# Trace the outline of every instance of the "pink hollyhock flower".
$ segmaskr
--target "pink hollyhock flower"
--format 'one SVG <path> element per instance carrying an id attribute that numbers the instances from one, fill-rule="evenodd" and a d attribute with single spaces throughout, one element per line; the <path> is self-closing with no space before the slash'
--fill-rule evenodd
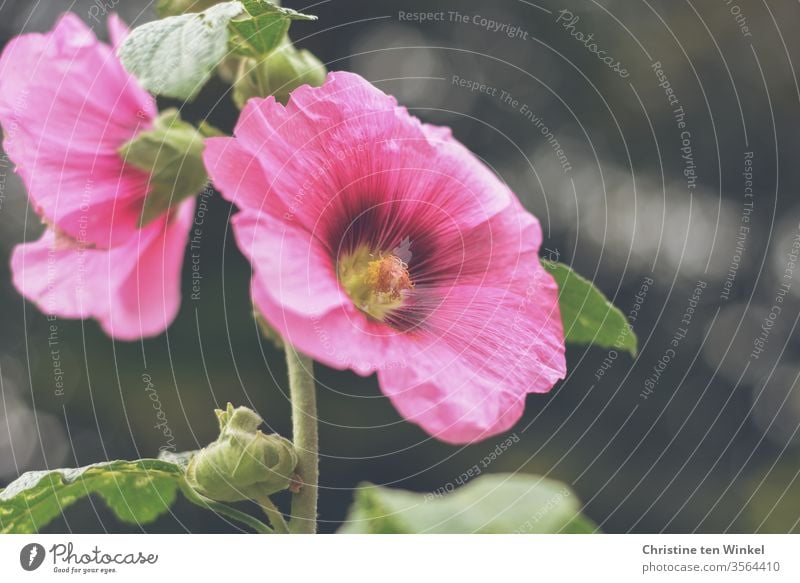
<path id="1" fill-rule="evenodd" d="M 74 14 L 65 14 L 50 33 L 21 35 L 10 42 L 0 57 L 0 120 L 5 134 L 4 147 L 27 188 L 32 205 L 48 227 L 39 241 L 16 246 L 12 259 L 13 282 L 19 291 L 46 313 L 67 318 L 96 318 L 109 335 L 124 340 L 159 334 L 176 317 L 180 301 L 179 279 L 183 253 L 195 205 L 192 199 L 140 229 L 138 225 L 148 187 L 149 174 L 125 163 L 117 150 L 151 124 L 157 113 L 155 101 L 124 69 L 111 47 L 98 41 L 93 32 Z M 114 15 L 108 21 L 115 46 L 128 34 L 125 25 Z"/>
<path id="2" fill-rule="evenodd" d="M 522 415 L 526 393 L 547 393 L 565 374 L 564 340 L 555 283 L 540 265 L 537 255 L 542 236 L 538 221 L 524 209 L 511 191 L 445 129 L 424 124 L 357 74 L 335 72 L 318 88 L 304 86 L 294 91 L 286 108 L 271 98 L 250 100 L 240 116 L 233 138 L 214 138 L 206 143 L 205 164 L 218 189 L 241 209 L 233 221 L 237 243 L 253 265 L 252 297 L 264 317 L 297 349 L 330 366 L 366 375 L 376 371 L 382 389 L 403 416 L 444 441 L 466 444 L 509 429 Z"/>

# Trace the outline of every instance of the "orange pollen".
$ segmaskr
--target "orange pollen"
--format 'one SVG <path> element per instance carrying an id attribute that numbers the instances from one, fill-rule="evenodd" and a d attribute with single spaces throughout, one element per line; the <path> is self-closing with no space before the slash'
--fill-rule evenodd
<path id="1" fill-rule="evenodd" d="M 388 298 L 395 300 L 400 299 L 402 291 L 413 289 L 414 284 L 409 275 L 407 264 L 398 257 L 391 254 L 369 262 L 367 266 L 367 271 L 365 277 L 365 283 L 377 293 L 387 294 Z"/>

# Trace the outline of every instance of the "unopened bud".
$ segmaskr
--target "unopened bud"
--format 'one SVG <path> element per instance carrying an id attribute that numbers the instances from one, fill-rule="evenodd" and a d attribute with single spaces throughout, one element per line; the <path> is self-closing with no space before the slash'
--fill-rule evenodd
<path id="1" fill-rule="evenodd" d="M 290 441 L 276 434 L 266 435 L 256 428 L 264 421 L 257 413 L 245 407 L 234 408 L 229 402 L 225 411 L 216 410 L 221 432 L 217 439 L 199 452 L 191 460 L 186 471 L 187 482 L 200 493 L 214 500 L 228 502 L 256 499 L 286 489 L 290 486 L 293 473 L 298 461 L 293 445 Z"/>
<path id="2" fill-rule="evenodd" d="M 306 50 L 298 50 L 287 37 L 279 48 L 263 59 L 245 58 L 241 60 L 233 93 L 234 102 L 241 109 L 250 97 L 265 97 L 272 94 L 280 102 L 285 104 L 293 90 L 302 85 L 320 86 L 325 82 L 326 68 L 313 54 Z"/>

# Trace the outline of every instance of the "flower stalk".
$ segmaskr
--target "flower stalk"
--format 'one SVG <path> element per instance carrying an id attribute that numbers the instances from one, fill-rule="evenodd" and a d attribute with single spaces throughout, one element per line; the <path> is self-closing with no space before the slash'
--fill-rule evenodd
<path id="1" fill-rule="evenodd" d="M 256 501 L 259 505 L 271 524 L 276 534 L 288 534 L 289 530 L 288 526 L 281 512 L 267 495 L 261 495 L 256 498 Z"/>
<path id="2" fill-rule="evenodd" d="M 313 370 L 313 360 L 297 351 L 287 343 L 286 353 L 292 413 L 293 433 L 293 441 L 298 460 L 296 471 L 299 477 L 300 487 L 298 492 L 294 494 L 291 509 L 291 519 L 289 523 L 289 532 L 299 534 L 312 534 L 316 532 L 318 488 L 318 433 L 315 388 Z"/>

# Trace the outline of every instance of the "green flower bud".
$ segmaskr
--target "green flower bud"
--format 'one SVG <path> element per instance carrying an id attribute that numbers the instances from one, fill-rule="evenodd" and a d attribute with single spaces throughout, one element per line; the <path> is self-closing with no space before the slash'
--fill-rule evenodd
<path id="1" fill-rule="evenodd" d="M 125 162 L 150 174 L 149 188 L 140 217 L 140 226 L 144 226 L 187 198 L 196 195 L 205 187 L 207 176 L 202 156 L 204 146 L 202 134 L 192 125 L 180 119 L 179 113 L 174 108 L 163 112 L 154 120 L 152 128 L 138 133 L 135 137 L 120 148 L 119 152 Z"/>
<path id="2" fill-rule="evenodd" d="M 321 86 L 325 81 L 326 69 L 322 62 L 307 50 L 297 50 L 287 36 L 278 48 L 266 57 L 259 60 L 252 58 L 241 58 L 233 93 L 234 102 L 241 109 L 250 97 L 265 97 L 273 94 L 279 102 L 285 104 L 293 90 L 302 85 Z"/>
<path id="3" fill-rule="evenodd" d="M 225 411 L 216 410 L 220 428 L 220 435 L 216 440 L 198 452 L 191 460 L 186 471 L 187 482 L 202 495 L 217 501 L 230 502 L 256 499 L 289 488 L 298 460 L 292 442 L 276 434 L 266 435 L 256 428 L 264 421 L 257 413 L 245 407 L 234 408 L 229 402 Z"/>

